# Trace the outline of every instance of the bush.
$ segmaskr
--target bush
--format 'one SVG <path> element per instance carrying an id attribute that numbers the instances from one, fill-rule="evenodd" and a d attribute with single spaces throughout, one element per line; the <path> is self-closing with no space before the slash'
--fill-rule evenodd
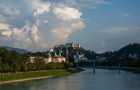
<path id="1" fill-rule="evenodd" d="M 28 66 L 28 70 L 30 71 L 34 71 L 37 70 L 37 67 L 34 63 L 30 63 L 26 66 Z"/>
<path id="2" fill-rule="evenodd" d="M 11 70 L 10 71 L 10 66 L 7 64 L 3 65 L 2 66 L 2 71 L 6 73 L 6 72 L 10 72 Z"/>
<path id="3" fill-rule="evenodd" d="M 27 71 L 28 70 L 28 66 L 26 64 L 22 64 L 21 67 L 21 71 Z"/>
<path id="4" fill-rule="evenodd" d="M 2 65 L 0 63 L 0 72 L 2 72 Z"/>
<path id="5" fill-rule="evenodd" d="M 15 64 L 13 68 L 15 72 L 17 71 L 21 71 L 21 65 L 17 64 Z"/>
<path id="6" fill-rule="evenodd" d="M 41 70 L 45 69 L 45 63 L 43 58 L 38 58 L 40 57 L 34 59 L 36 66 L 37 70 Z"/>
<path id="7" fill-rule="evenodd" d="M 66 67 L 61 63 L 56 63 L 50 62 L 52 63 L 48 63 L 46 66 L 46 69 L 62 69 Z"/>
<path id="8" fill-rule="evenodd" d="M 72 68 L 73 67 L 73 63 L 71 62 L 63 62 L 63 64 L 65 67 L 66 68 Z"/>

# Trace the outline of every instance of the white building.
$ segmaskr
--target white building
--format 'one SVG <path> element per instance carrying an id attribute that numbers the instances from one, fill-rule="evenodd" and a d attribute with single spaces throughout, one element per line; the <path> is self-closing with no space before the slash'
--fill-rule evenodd
<path id="1" fill-rule="evenodd" d="M 66 58 L 62 57 L 53 57 L 52 60 L 52 62 L 59 63 L 65 62 L 66 60 Z"/>
<path id="2" fill-rule="evenodd" d="M 70 43 L 66 43 L 65 46 L 68 47 L 76 48 L 80 48 L 80 44 Z"/>
<path id="3" fill-rule="evenodd" d="M 46 64 L 51 62 L 60 63 L 67 61 L 66 60 L 66 58 L 61 56 L 53 57 L 47 57 L 47 58 L 35 56 L 30 56 L 30 63 L 35 63 L 35 60 L 33 59 L 38 58 L 43 58 L 43 59 L 45 63 Z"/>

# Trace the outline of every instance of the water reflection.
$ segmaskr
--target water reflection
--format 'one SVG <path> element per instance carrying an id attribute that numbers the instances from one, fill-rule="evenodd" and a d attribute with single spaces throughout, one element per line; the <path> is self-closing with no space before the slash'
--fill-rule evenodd
<path id="1" fill-rule="evenodd" d="M 86 69 L 86 71 L 79 73 L 66 76 L 60 77 L 52 78 L 41 80 L 36 80 L 23 82 L 10 84 L 1 85 L 0 88 L 0 90 L 140 90 L 140 74 L 134 74 L 129 72 L 121 71 L 121 74 L 119 74 L 117 70 L 99 69 L 97 69 L 95 74 L 93 74 L 92 69 Z"/>

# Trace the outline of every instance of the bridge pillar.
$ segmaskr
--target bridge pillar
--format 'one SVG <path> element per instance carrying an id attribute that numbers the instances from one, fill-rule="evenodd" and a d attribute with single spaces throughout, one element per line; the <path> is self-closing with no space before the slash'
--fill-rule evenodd
<path id="1" fill-rule="evenodd" d="M 95 60 L 93 60 L 93 74 L 95 74 Z"/>

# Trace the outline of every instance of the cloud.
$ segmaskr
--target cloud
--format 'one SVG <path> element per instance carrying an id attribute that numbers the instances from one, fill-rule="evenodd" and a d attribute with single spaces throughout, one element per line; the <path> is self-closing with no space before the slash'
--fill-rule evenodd
<path id="1" fill-rule="evenodd" d="M 69 35 L 75 31 L 83 29 L 85 26 L 83 22 L 81 21 L 74 21 L 76 22 L 67 23 L 69 24 L 64 24 L 58 27 L 56 27 L 50 31 L 52 31 L 53 39 L 53 41 L 56 41 L 57 43 L 61 41 L 64 41 L 68 39 Z"/>
<path id="2" fill-rule="evenodd" d="M 12 36 L 11 36 L 14 41 L 14 46 L 20 48 L 25 48 L 25 49 L 33 47 L 31 46 L 36 47 L 36 44 L 39 48 L 40 47 L 41 43 L 39 42 L 40 38 L 39 34 L 38 31 L 39 33 L 38 26 L 34 24 L 35 25 L 31 25 L 31 23 L 30 22 L 26 22 L 26 24 L 21 28 L 13 28 L 13 31 Z"/>
<path id="3" fill-rule="evenodd" d="M 104 0 L 92 0 L 97 4 L 108 4 L 110 3 Z"/>
<path id="4" fill-rule="evenodd" d="M 133 26 L 129 25 L 131 26 L 121 27 L 112 27 L 107 29 L 103 31 L 100 32 L 116 35 L 129 33 L 134 33 L 139 32 L 140 27 L 136 26 Z"/>
<path id="5" fill-rule="evenodd" d="M 50 2 L 55 2 L 57 4 L 62 4 L 70 7 L 74 7 L 80 9 L 87 8 L 96 9 L 97 5 L 107 5 L 112 3 L 108 2 L 108 0 L 50 0 Z"/>
<path id="6" fill-rule="evenodd" d="M 107 48 L 105 49 L 109 51 L 112 50 L 116 50 L 121 47 L 121 46 L 126 45 L 130 43 L 139 42 L 140 34 L 140 27 L 135 25 L 130 25 L 126 26 L 117 26 L 104 29 L 101 31 L 100 32 L 102 35 L 102 37 L 100 38 L 105 39 L 105 40 L 107 44 Z"/>
<path id="7" fill-rule="evenodd" d="M 7 38 L 11 36 L 12 32 L 13 31 L 2 31 L 1 34 L 2 36 L 7 37 Z"/>
<path id="8" fill-rule="evenodd" d="M 53 13 L 59 18 L 63 20 L 69 20 L 80 19 L 80 17 L 82 14 L 79 10 L 69 7 L 68 7 L 64 5 L 60 5 L 58 6 L 53 9 Z"/>
<path id="9" fill-rule="evenodd" d="M 78 0 L 83 3 L 87 3 L 100 4 L 108 4 L 110 3 L 105 0 Z"/>
<path id="10" fill-rule="evenodd" d="M 104 4 L 109 4 L 111 3 L 106 0 L 55 0 L 58 1 L 62 2 L 62 1 L 67 4 L 70 5 L 74 5 L 79 3 L 80 4 L 87 4 L 85 5 L 91 4 L 95 5 Z"/>
<path id="11" fill-rule="evenodd" d="M 6 17 L 7 20 L 2 23 L 0 20 L 0 30 L 2 38 L 0 38 L 0 42 L 2 42 L 6 43 L 6 44 L 14 47 L 27 49 L 33 51 L 44 50 L 48 49 L 52 47 L 52 45 L 65 43 L 67 41 L 71 34 L 77 31 L 81 30 L 86 26 L 82 20 L 81 15 L 82 17 L 82 13 L 79 8 L 69 5 L 68 6 L 65 2 L 57 3 L 55 2 L 57 1 L 29 0 L 23 0 L 21 1 L 15 0 L 15 2 L 18 1 L 18 5 L 13 4 L 9 4 L 9 6 L 7 7 L 3 0 L 2 6 L 0 2 L 0 10 L 4 8 L 5 8 L 9 8 L 5 11 L 4 9 L 1 14 L 1 11 L 0 14 L 0 18 Z M 11 22 L 11 18 L 16 18 L 17 20 L 13 22 L 12 20 Z M 5 2 L 12 3 L 12 1 L 10 0 L 5 1 Z M 10 12 L 9 10 L 13 11 L 15 12 Z M 7 40 L 3 39 L 4 38 L 7 38 Z M 17 19 L 17 14 L 19 15 Z M 0 43 L 1 46 L 3 44 L 1 43 Z"/>
<path id="12" fill-rule="evenodd" d="M 0 6 L 0 10 L 2 14 L 9 15 L 18 15 L 20 13 L 19 9 L 14 6 L 9 5 L 9 3 L 7 2 L 3 2 L 5 3 L 1 3 Z M 6 6 L 5 7 L 5 5 L 6 5 Z"/>
<path id="13" fill-rule="evenodd" d="M 36 43 L 38 42 L 40 38 L 38 34 L 38 26 L 37 25 L 33 25 L 32 30 L 31 28 L 32 41 Z"/>
<path id="14" fill-rule="evenodd" d="M 2 15 L 0 15 L 0 22 L 2 22 L 6 20 L 6 19 L 7 18 Z"/>
<path id="15" fill-rule="evenodd" d="M 5 23 L 0 23 L 0 30 L 11 30 L 9 25 Z"/>
<path id="16" fill-rule="evenodd" d="M 6 37 L 7 38 L 11 36 L 12 32 L 12 31 L 9 25 L 4 23 L 0 23 L 0 35 Z"/>
<path id="17" fill-rule="evenodd" d="M 128 13 L 124 13 L 123 16 L 125 17 L 127 17 L 132 16 Z"/>
<path id="18" fill-rule="evenodd" d="M 93 49 L 97 52 L 95 53 L 102 53 L 107 51 L 108 50 L 108 46 L 106 41 L 105 40 L 101 40 L 99 44 L 98 42 L 98 47 L 97 47 Z"/>
<path id="19" fill-rule="evenodd" d="M 49 9 L 51 5 L 50 2 L 42 2 L 39 0 L 32 0 L 32 5 L 33 11 L 35 16 L 40 15 L 41 15 L 46 12 L 49 12 Z"/>

